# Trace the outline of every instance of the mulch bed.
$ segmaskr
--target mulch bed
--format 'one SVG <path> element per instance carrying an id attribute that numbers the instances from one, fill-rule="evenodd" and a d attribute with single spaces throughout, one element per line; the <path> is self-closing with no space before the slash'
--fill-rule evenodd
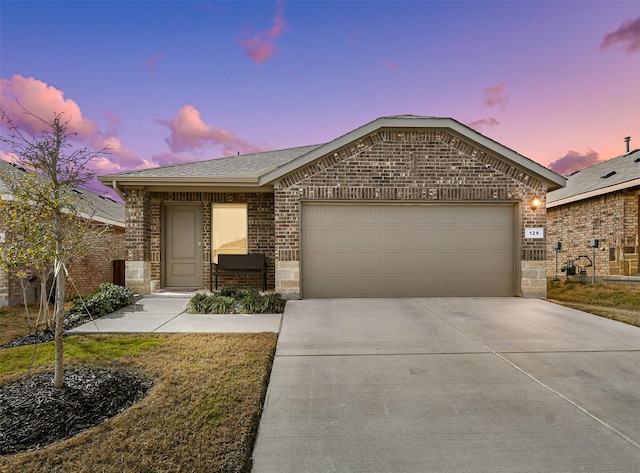
<path id="1" fill-rule="evenodd" d="M 46 329 L 34 332 L 15 338 L 4 344 L 0 345 L 0 349 L 9 348 L 53 341 L 55 340 L 55 331 L 52 329 Z M 76 319 L 73 322 L 65 321 L 64 328 L 66 331 L 71 329 L 98 318 L 87 315 Z M 67 336 L 66 332 L 62 336 Z"/>
<path id="2" fill-rule="evenodd" d="M 121 412 L 144 397 L 153 384 L 152 380 L 130 372 L 93 368 L 65 370 L 65 387 L 61 389 L 53 388 L 53 372 L 46 373 L 22 379 L 9 385 L 0 386 L 0 455 L 16 453 L 40 448 L 68 438 L 99 424 Z"/>

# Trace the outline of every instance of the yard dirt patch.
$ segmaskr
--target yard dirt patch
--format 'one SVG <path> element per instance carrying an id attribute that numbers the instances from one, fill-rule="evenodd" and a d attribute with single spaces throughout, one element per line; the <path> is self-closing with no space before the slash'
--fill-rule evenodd
<path id="1" fill-rule="evenodd" d="M 248 472 L 251 468 L 251 455 L 278 335 L 271 333 L 256 334 L 194 334 L 107 336 L 103 335 L 71 336 L 66 339 L 68 368 L 114 368 L 140 374 L 152 380 L 154 384 L 146 396 L 121 413 L 91 429 L 38 450 L 0 456 L 0 472 L 152 472 L 214 471 L 221 472 Z M 6 385 L 25 375 L 24 363 L 30 363 L 34 347 L 17 347 L 0 350 L 0 385 Z M 51 370 L 53 350 L 50 343 L 41 345 L 32 374 L 40 374 Z"/>

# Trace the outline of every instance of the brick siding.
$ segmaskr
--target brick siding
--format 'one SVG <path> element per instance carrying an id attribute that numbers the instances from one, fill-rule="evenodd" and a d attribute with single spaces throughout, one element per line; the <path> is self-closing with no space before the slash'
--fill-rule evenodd
<path id="1" fill-rule="evenodd" d="M 67 268 L 69 273 L 66 290 L 68 297 L 74 297 L 79 294 L 84 296 L 95 291 L 99 284 L 113 281 L 113 260 L 125 260 L 125 230 L 120 228 L 112 228 L 101 235 L 100 239 L 92 244 L 87 255 L 72 263 Z M 23 303 L 23 295 L 21 283 L 13 272 L 0 271 L 0 305 L 11 305 Z M 28 302 L 37 302 L 40 289 L 40 282 L 36 281 L 30 285 L 27 290 Z"/>
<path id="2" fill-rule="evenodd" d="M 450 202 L 455 201 L 483 202 L 498 201 L 521 202 L 521 260 L 546 262 L 545 239 L 525 239 L 524 231 L 526 227 L 546 227 L 545 210 L 546 191 L 542 182 L 487 151 L 449 132 L 436 130 L 381 129 L 355 142 L 349 144 L 283 177 L 275 187 L 276 231 L 275 235 L 276 259 L 279 268 L 285 262 L 300 262 L 300 204 L 301 200 Z M 535 195 L 543 202 L 538 210 L 533 211 L 529 204 Z M 289 283 L 280 285 L 279 289 L 296 291 L 296 286 Z"/>
<path id="3" fill-rule="evenodd" d="M 222 193 L 200 192 L 166 192 L 150 194 L 150 229 L 151 279 L 159 282 L 160 287 L 165 287 L 162 260 L 162 205 L 168 203 L 185 203 L 190 202 L 202 204 L 202 240 L 203 262 L 202 271 L 204 288 L 210 287 L 210 265 L 212 249 L 211 228 L 211 211 L 212 203 L 247 203 L 248 232 L 248 239 L 247 244 L 249 253 L 265 253 L 267 263 L 267 289 L 273 289 L 275 285 L 275 267 L 274 263 L 275 245 L 274 201 L 272 193 Z M 258 277 L 248 276 L 228 276 L 219 278 L 219 287 L 262 288 L 262 282 Z"/>
<path id="4" fill-rule="evenodd" d="M 562 249 L 558 254 L 558 263 L 559 269 L 568 261 L 582 255 L 593 256 L 590 239 L 599 239 L 599 247 L 596 251 L 596 276 L 618 275 L 633 276 L 638 274 L 639 230 L 638 214 L 640 201 L 640 190 L 627 190 L 604 195 L 547 209 L 548 227 L 548 251 L 547 274 L 555 275 L 555 252 L 553 242 L 562 241 Z M 590 267 L 586 274 L 592 275 Z M 579 264 L 584 266 L 584 260 Z"/>

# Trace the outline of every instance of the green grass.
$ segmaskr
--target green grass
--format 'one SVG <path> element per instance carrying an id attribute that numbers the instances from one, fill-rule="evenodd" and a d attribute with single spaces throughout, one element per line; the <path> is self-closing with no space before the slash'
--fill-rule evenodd
<path id="1" fill-rule="evenodd" d="M 117 367 L 143 373 L 154 380 L 154 386 L 143 400 L 106 422 L 67 440 L 30 452 L 0 457 L 0 472 L 32 473 L 45 471 L 78 472 L 150 472 L 218 471 L 244 473 L 250 470 L 250 457 L 266 390 L 277 338 L 275 333 L 256 334 L 164 334 L 104 336 L 72 336 L 65 339 L 67 366 Z M 24 374 L 31 361 L 33 346 L 0 350 L 1 383 L 6 383 Z M 50 370 L 53 364 L 53 343 L 40 345 L 33 372 Z"/>
<path id="2" fill-rule="evenodd" d="M 548 283 L 547 298 L 560 304 L 597 315 L 640 327 L 640 286 L 613 284 L 593 284 L 563 280 L 550 280 Z"/>

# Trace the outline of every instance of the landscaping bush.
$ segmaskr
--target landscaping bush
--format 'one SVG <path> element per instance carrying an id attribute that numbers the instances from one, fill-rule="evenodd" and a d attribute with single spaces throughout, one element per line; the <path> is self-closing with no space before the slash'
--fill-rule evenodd
<path id="1" fill-rule="evenodd" d="M 206 294 L 202 293 L 194 295 L 188 303 L 187 312 L 194 314 L 232 314 L 236 313 L 247 314 L 280 313 L 284 311 L 285 302 L 280 295 L 276 293 L 262 294 L 255 289 L 246 291 L 238 289 L 228 288 Z"/>
<path id="2" fill-rule="evenodd" d="M 75 299 L 70 307 L 66 310 L 65 317 L 66 321 L 71 322 L 88 314 L 95 317 L 100 317 L 126 306 L 131 305 L 134 301 L 134 293 L 131 289 L 109 283 L 104 283 L 98 286 L 96 293 L 90 295 L 84 298 L 80 297 Z"/>

